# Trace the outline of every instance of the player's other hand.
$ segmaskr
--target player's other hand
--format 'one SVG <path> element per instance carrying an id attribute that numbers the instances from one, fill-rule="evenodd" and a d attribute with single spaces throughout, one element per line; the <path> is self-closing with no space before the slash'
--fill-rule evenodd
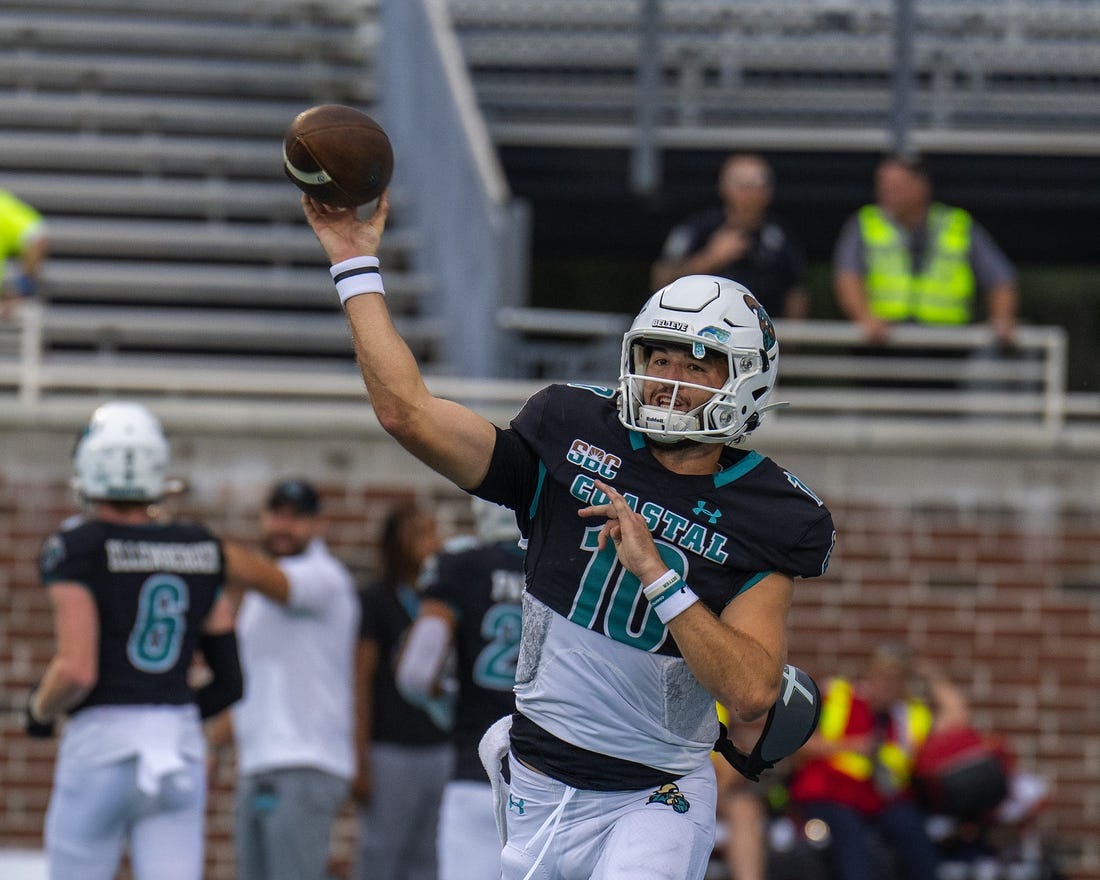
<path id="1" fill-rule="evenodd" d="M 621 564 L 644 584 L 650 583 L 668 570 L 668 566 L 660 557 L 645 518 L 633 510 L 623 495 L 606 483 L 596 480 L 595 484 L 607 497 L 607 502 L 583 508 L 577 513 L 582 517 L 606 517 L 607 521 L 601 530 L 598 539 L 598 545 L 601 550 L 611 541 Z"/>

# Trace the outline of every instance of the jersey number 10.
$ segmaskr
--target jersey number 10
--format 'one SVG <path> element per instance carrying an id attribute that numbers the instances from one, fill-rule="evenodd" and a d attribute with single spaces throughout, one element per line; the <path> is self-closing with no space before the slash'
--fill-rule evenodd
<path id="1" fill-rule="evenodd" d="M 599 630 L 616 641 L 650 652 L 657 650 L 667 638 L 667 629 L 644 598 L 639 579 L 620 565 L 614 546 L 609 541 L 601 551 L 598 542 L 601 527 L 588 527 L 582 540 L 581 549 L 592 553 L 567 619 L 589 629 Z M 657 539 L 656 547 L 663 561 L 686 581 L 688 562 L 680 549 Z M 597 619 L 609 589 L 612 594 L 601 619 Z M 640 602 L 645 606 L 640 622 L 636 623 Z"/>

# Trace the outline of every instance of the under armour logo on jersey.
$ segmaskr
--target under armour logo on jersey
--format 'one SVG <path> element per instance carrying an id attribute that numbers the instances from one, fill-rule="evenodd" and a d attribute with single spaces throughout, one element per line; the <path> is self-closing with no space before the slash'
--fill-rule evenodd
<path id="1" fill-rule="evenodd" d="M 672 783 L 668 783 L 663 785 L 648 798 L 647 804 L 657 803 L 670 806 L 678 813 L 685 813 L 689 810 L 690 805 L 686 798 L 680 791 L 676 785 Z"/>
<path id="2" fill-rule="evenodd" d="M 694 508 L 692 512 L 697 516 L 703 517 L 707 517 L 709 523 L 713 526 L 723 514 L 720 509 L 716 508 L 712 510 L 708 508 L 704 500 L 700 500 Z"/>
<path id="3" fill-rule="evenodd" d="M 515 810 L 518 815 L 525 815 L 525 799 L 521 798 L 515 798 L 513 795 L 509 794 L 508 810 Z"/>

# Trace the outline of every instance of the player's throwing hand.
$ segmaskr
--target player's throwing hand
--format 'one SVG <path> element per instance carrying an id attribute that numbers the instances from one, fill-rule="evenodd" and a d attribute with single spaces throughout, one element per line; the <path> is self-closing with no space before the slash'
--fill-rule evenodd
<path id="1" fill-rule="evenodd" d="M 389 209 L 388 190 L 381 195 L 371 216 L 360 219 L 357 208 L 341 208 L 325 204 L 303 194 L 302 203 L 305 216 L 332 263 L 337 263 L 355 256 L 377 256 Z"/>

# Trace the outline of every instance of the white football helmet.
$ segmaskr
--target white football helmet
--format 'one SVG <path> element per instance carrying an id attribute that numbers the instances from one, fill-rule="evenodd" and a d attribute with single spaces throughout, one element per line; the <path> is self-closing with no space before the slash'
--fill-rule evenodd
<path id="1" fill-rule="evenodd" d="M 137 403 L 116 401 L 103 404 L 96 409 L 75 450 L 73 486 L 81 500 L 153 502 L 164 496 L 165 472 L 169 459 L 169 447 L 159 422 L 148 409 Z"/>
<path id="2" fill-rule="evenodd" d="M 777 378 L 778 348 L 774 327 L 765 310 L 747 288 L 733 281 L 715 276 L 696 275 L 684 277 L 656 292 L 643 307 L 625 335 L 622 348 L 619 402 L 619 420 L 629 429 L 646 434 L 661 444 L 673 444 L 686 439 L 704 443 L 732 444 L 757 427 L 765 411 L 770 408 L 766 403 Z M 729 379 L 718 390 L 682 381 L 646 377 L 646 342 L 674 343 L 687 348 L 696 359 L 713 352 L 726 358 Z M 707 402 L 686 412 L 676 408 L 680 388 L 703 388 L 714 393 Z M 642 386 L 656 381 L 672 387 L 672 396 L 668 405 L 654 406 L 644 403 Z"/>
<path id="3" fill-rule="evenodd" d="M 471 500 L 471 507 L 474 517 L 477 536 L 482 543 L 492 543 L 506 541 L 518 541 L 521 537 L 514 513 L 511 509 L 474 496 Z"/>

